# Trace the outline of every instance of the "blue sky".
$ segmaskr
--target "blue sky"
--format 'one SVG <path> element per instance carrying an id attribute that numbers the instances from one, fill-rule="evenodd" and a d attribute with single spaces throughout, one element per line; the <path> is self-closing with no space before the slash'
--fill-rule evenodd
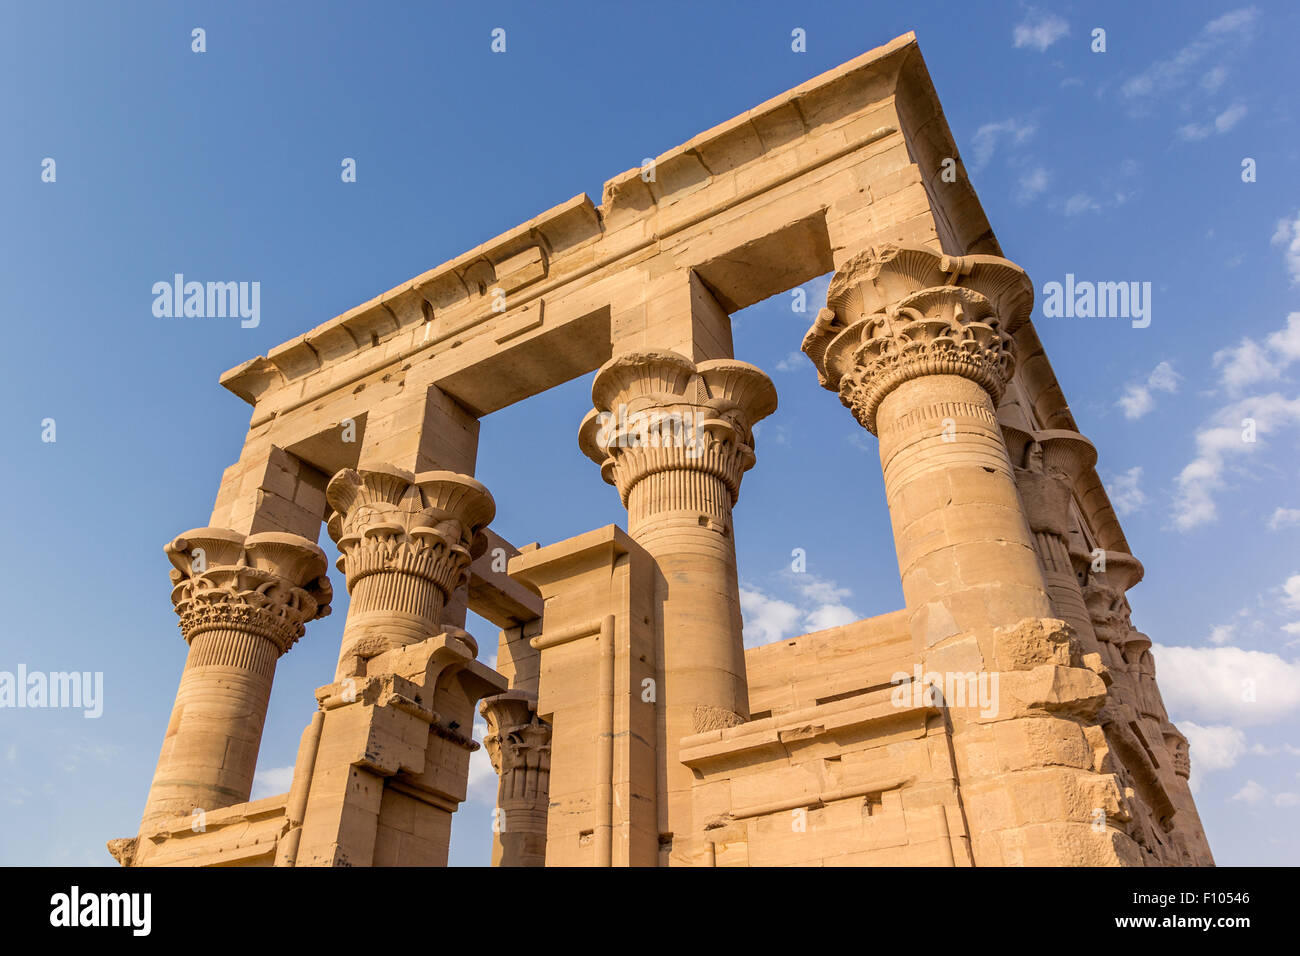
<path id="1" fill-rule="evenodd" d="M 1151 282 L 1152 321 L 1034 317 L 1080 429 L 1100 448 L 1099 466 L 1147 579 L 1130 593 L 1135 625 L 1155 640 L 1159 680 L 1171 715 L 1191 740 L 1197 802 L 1219 863 L 1294 864 L 1300 856 L 1300 547 L 1300 136 L 1294 106 L 1300 9 L 1288 3 L 1066 4 L 465 4 L 78 4 L 6 3 L 0 11 L 0 318 L 4 322 L 3 397 L 6 620 L 0 630 L 0 670 L 103 672 L 104 710 L 96 720 L 69 710 L 0 710 L 0 863 L 110 864 L 103 841 L 135 833 L 186 651 L 171 609 L 163 542 L 207 521 L 222 470 L 238 457 L 250 409 L 216 384 L 221 372 L 585 190 L 598 200 L 604 180 L 909 29 L 915 31 L 969 172 L 1006 253 L 1042 286 L 1066 278 Z M 736 517 L 748 642 L 755 645 L 902 606 L 874 439 L 859 428 L 796 350 L 811 317 L 779 295 L 735 316 L 736 354 L 772 374 L 782 408 L 760 428 L 757 467 L 746 477 Z M 478 475 L 498 500 L 497 530 L 515 542 L 550 542 L 625 518 L 616 496 L 577 449 L 577 425 L 589 406 L 590 375 L 483 420 Z M 262 748 L 257 796 L 284 790 L 313 693 L 332 673 L 346 607 L 338 580 L 336 610 L 281 661 Z M 261 321 L 155 318 L 151 286 L 176 274 L 261 283 Z M 456 818 L 452 863 L 487 862 L 494 783 L 485 759 L 476 759 L 470 801 Z M 787 574 L 792 548 L 806 549 L 809 574 Z M 470 628 L 490 650 L 496 629 L 477 619 Z M 340 182 L 342 158 L 357 159 L 357 183 Z M 192 28 L 206 29 L 207 52 L 191 52 Z M 506 29 L 506 53 L 489 50 L 494 27 Z M 807 31 L 807 52 L 791 51 L 792 29 Z M 1091 52 L 1093 28 L 1106 30 L 1106 52 Z M 55 159 L 56 181 L 41 182 L 43 159 Z M 53 418 L 56 442 L 42 442 L 42 420 Z M 1244 418 L 1256 421 L 1255 442 L 1241 440 Z M 807 285 L 814 310 L 825 279 Z"/>

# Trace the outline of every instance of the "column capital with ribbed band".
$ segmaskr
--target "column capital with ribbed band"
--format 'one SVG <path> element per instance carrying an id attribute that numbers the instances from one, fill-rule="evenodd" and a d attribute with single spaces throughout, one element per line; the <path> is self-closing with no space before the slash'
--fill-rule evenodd
<path id="1" fill-rule="evenodd" d="M 340 654 L 338 678 L 364 673 L 364 662 L 389 650 L 421 641 L 439 632 L 442 611 L 456 590 L 466 582 L 470 563 L 488 546 L 483 532 L 495 514 L 495 504 L 487 488 L 471 477 L 447 471 L 412 473 L 385 463 L 362 469 L 343 469 L 330 480 L 325 495 L 333 510 L 326 527 L 339 549 L 338 567 L 345 575 L 351 601 Z"/>
<path id="2" fill-rule="evenodd" d="M 971 379 L 987 391 L 996 407 L 1015 367 L 1012 334 L 1027 321 L 1033 304 L 1033 287 L 1024 271 L 1008 260 L 988 255 L 948 256 L 924 247 L 888 243 L 869 247 L 848 260 L 831 280 L 826 303 L 802 342 L 802 348 L 817 368 L 820 384 L 839 393 L 842 402 L 868 431 L 877 434 L 877 413 L 884 398 L 902 383 L 928 375 L 957 375 Z"/>
<path id="3" fill-rule="evenodd" d="M 776 391 L 767 375 L 755 366 L 728 358 L 696 362 L 667 350 L 639 350 L 620 354 L 601 367 L 592 385 L 593 408 L 580 424 L 579 443 L 583 452 L 600 466 L 603 479 L 617 488 L 634 525 L 653 512 L 697 508 L 713 516 L 737 503 L 742 476 L 755 464 L 753 426 L 776 410 Z M 661 493 L 651 502 L 640 487 L 647 479 Z M 678 478 L 659 478 L 677 472 Z"/>
<path id="4" fill-rule="evenodd" d="M 211 631 L 233 628 L 267 639 L 282 655 L 305 633 L 305 623 L 329 615 L 333 589 L 327 575 L 327 557 L 316 544 L 295 534 L 264 532 L 246 536 L 227 529 L 207 527 L 186 531 L 163 548 L 172 564 L 172 600 L 184 638 L 192 647 L 195 637 Z"/>
<path id="5" fill-rule="evenodd" d="M 329 614 L 332 595 L 325 554 L 312 540 L 278 531 L 245 535 L 226 528 L 206 527 L 189 530 L 163 548 L 171 564 L 172 599 L 189 651 L 142 820 L 141 833 L 148 833 L 169 819 L 246 802 L 250 796 L 258 750 L 277 660 L 304 635 L 305 623 Z"/>

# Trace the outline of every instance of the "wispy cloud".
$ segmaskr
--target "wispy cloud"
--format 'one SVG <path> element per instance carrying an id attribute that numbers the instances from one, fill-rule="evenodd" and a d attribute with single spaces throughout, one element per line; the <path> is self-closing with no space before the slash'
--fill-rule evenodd
<path id="1" fill-rule="evenodd" d="M 1288 272 L 1293 284 L 1300 284 L 1300 211 L 1292 217 L 1280 219 L 1271 241 L 1273 244 L 1283 246 L 1285 250 L 1285 259 Z"/>
<path id="2" fill-rule="evenodd" d="M 1196 432 L 1196 457 L 1177 475 L 1173 517 L 1175 526 L 1183 532 L 1217 519 L 1216 496 L 1226 487 L 1229 470 L 1252 455 L 1264 453 L 1268 446 L 1264 439 L 1300 426 L 1300 397 L 1291 399 L 1276 392 L 1234 402 L 1220 410 Z M 1252 429 L 1255 441 L 1245 440 Z"/>
<path id="3" fill-rule="evenodd" d="M 1149 413 L 1155 406 L 1155 392 L 1177 393 L 1180 377 L 1169 362 L 1160 362 L 1147 377 L 1144 382 L 1128 384 L 1116 403 L 1123 411 L 1126 419 L 1135 420 Z"/>
<path id="4" fill-rule="evenodd" d="M 1124 516 L 1140 510 L 1147 502 L 1147 497 L 1141 486 L 1142 466 L 1135 466 L 1127 471 L 1109 478 L 1106 483 L 1112 505 L 1118 514 Z"/>
<path id="5" fill-rule="evenodd" d="M 1231 768 L 1248 749 L 1245 734 L 1238 728 L 1227 725 L 1202 725 L 1189 720 L 1179 720 L 1178 728 L 1188 740 L 1191 757 L 1191 776 L 1189 783 L 1193 790 L 1197 790 L 1204 775 L 1217 771 Z"/>
<path id="6" fill-rule="evenodd" d="M 1190 141 L 1199 141 L 1207 138 L 1212 134 L 1223 134 L 1234 128 L 1247 112 L 1247 108 L 1241 104 L 1236 104 L 1223 111 L 1208 122 L 1199 124 L 1195 123 L 1184 125 L 1177 130 L 1179 138 Z"/>
<path id="7" fill-rule="evenodd" d="M 251 800 L 257 800 L 285 793 L 291 788 L 295 768 L 291 765 L 286 767 L 256 769 L 251 794 Z"/>
<path id="8" fill-rule="evenodd" d="M 775 370 L 782 372 L 788 372 L 806 370 L 811 367 L 808 358 L 801 351 L 789 352 L 787 356 L 776 363 Z"/>
<path id="9" fill-rule="evenodd" d="M 1034 8 L 1030 8 L 1022 21 L 1013 28 L 1013 44 L 1015 48 L 1029 48 L 1042 53 L 1056 42 L 1069 34 L 1070 30 L 1069 24 L 1060 16 Z"/>
<path id="10" fill-rule="evenodd" d="M 1045 192 L 1050 182 L 1050 175 L 1043 167 L 1033 167 L 1022 174 L 1019 178 L 1014 199 L 1019 204 L 1026 204 Z"/>
<path id="11" fill-rule="evenodd" d="M 971 140 L 971 169 L 976 170 L 984 168 L 992 159 L 1000 144 L 1022 145 L 1030 139 L 1036 130 L 1036 126 L 1027 120 L 1010 118 L 1001 121 L 984 124 L 977 129 Z"/>
<path id="12" fill-rule="evenodd" d="M 1258 11 L 1252 6 L 1231 11 L 1207 23 L 1192 40 L 1169 57 L 1157 61 L 1144 71 L 1130 78 L 1121 86 L 1121 93 L 1131 104 L 1140 107 L 1163 95 L 1180 90 L 1196 82 L 1207 92 L 1216 91 L 1222 86 L 1228 70 L 1223 62 L 1207 63 L 1213 57 L 1225 57 L 1243 50 L 1252 37 L 1258 18 Z"/>
<path id="13" fill-rule="evenodd" d="M 1267 522 L 1269 530 L 1275 531 L 1294 526 L 1300 525 L 1300 509 L 1293 508 L 1277 507 Z"/>

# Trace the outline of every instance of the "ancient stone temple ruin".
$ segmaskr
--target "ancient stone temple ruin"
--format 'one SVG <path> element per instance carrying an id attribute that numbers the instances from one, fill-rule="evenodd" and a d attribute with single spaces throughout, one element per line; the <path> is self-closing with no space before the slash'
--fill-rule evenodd
<path id="1" fill-rule="evenodd" d="M 122 865 L 445 865 L 453 814 L 465 798 L 476 708 L 499 783 L 494 865 L 1159 865 L 1213 862 L 1188 785 L 1188 745 L 1162 707 L 1148 638 L 1132 626 L 1126 593 L 1142 576 L 1031 321 L 1033 284 L 1002 252 L 966 176 L 914 37 L 909 34 L 763 104 L 608 182 L 599 206 L 584 194 L 226 373 L 220 382 L 254 407 L 243 453 L 224 475 L 209 522 L 167 543 L 175 608 L 189 650 L 138 836 L 109 843 Z M 906 606 L 889 614 L 747 650 L 743 644 L 732 514 L 756 457 L 753 426 L 777 408 L 778 394 L 764 371 L 734 359 L 730 314 L 832 271 L 828 295 L 802 342 L 808 369 L 877 440 Z M 592 410 L 575 428 L 576 446 L 625 504 L 627 520 L 552 543 L 517 548 L 493 532 L 494 497 L 474 476 L 480 418 L 593 371 Z M 335 675 L 315 692 L 288 794 L 248 801 L 276 662 L 325 614 L 340 583 L 351 596 Z M 468 608 L 501 628 L 494 670 L 464 627 Z M 322 523 L 341 554 L 333 587 L 318 539 Z M 994 708 L 972 688 L 996 686 Z"/>

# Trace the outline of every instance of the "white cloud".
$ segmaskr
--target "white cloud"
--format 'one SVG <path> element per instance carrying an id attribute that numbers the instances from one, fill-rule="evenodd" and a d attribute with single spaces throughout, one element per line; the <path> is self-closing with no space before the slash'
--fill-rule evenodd
<path id="1" fill-rule="evenodd" d="M 1172 713 L 1189 713 L 1196 717 L 1240 726 L 1271 723 L 1287 717 L 1300 708 L 1300 662 L 1288 661 L 1273 653 L 1247 650 L 1232 646 L 1201 648 L 1156 645 L 1153 649 L 1162 695 Z"/>
<path id="2" fill-rule="evenodd" d="M 294 772 L 293 766 L 275 768 L 256 769 L 250 799 L 257 800 L 276 795 L 287 793 L 291 786 Z"/>
<path id="3" fill-rule="evenodd" d="M 1267 349 L 1252 339 L 1244 338 L 1237 345 L 1216 351 L 1212 360 L 1214 367 L 1220 370 L 1220 381 L 1230 394 L 1239 394 L 1247 388 L 1280 377 L 1281 368 Z M 1295 317 L 1300 319 L 1300 313 L 1296 313 Z"/>
<path id="4" fill-rule="evenodd" d="M 1227 643 L 1232 639 L 1235 634 L 1236 628 L 1234 624 L 1216 626 L 1212 628 L 1208 640 L 1215 645 L 1222 645 Z"/>
<path id="5" fill-rule="evenodd" d="M 1031 122 L 1010 118 L 1002 121 L 984 124 L 978 128 L 972 138 L 972 170 L 978 170 L 989 164 L 1001 141 L 1009 141 L 1014 145 L 1021 145 L 1033 136 L 1036 128 Z"/>
<path id="6" fill-rule="evenodd" d="M 1235 104 L 1217 115 L 1212 121 L 1201 124 L 1188 124 L 1181 127 L 1177 131 L 1180 138 L 1190 141 L 1199 141 L 1207 138 L 1212 134 L 1222 134 L 1231 130 L 1247 114 L 1247 108 L 1241 104 Z"/>
<path id="7" fill-rule="evenodd" d="M 1218 91 L 1226 80 L 1229 71 L 1224 66 L 1220 65 L 1207 70 L 1202 76 L 1200 82 L 1201 87 L 1208 93 L 1213 93 Z"/>
<path id="8" fill-rule="evenodd" d="M 1300 284 L 1300 211 L 1292 218 L 1279 220 L 1276 230 L 1271 240 L 1273 244 L 1285 246 L 1285 259 L 1289 275 L 1293 284 Z"/>
<path id="9" fill-rule="evenodd" d="M 1207 23 L 1191 41 L 1171 56 L 1156 62 L 1146 70 L 1124 82 L 1121 94 L 1132 103 L 1145 103 L 1157 97 L 1180 89 L 1198 80 L 1203 89 L 1218 90 L 1226 76 L 1226 68 L 1221 62 L 1206 67 L 1203 62 L 1212 55 L 1226 55 L 1240 51 L 1251 39 L 1259 13 L 1253 6 L 1232 11 Z"/>
<path id="10" fill-rule="evenodd" d="M 1291 807 L 1300 805 L 1300 795 L 1292 792 L 1280 792 L 1272 795 L 1269 790 L 1253 780 L 1248 780 L 1246 784 L 1235 794 L 1230 799 L 1234 801 L 1240 801 L 1252 806 L 1256 806 L 1266 802 L 1272 802 L 1275 807 Z"/>
<path id="11" fill-rule="evenodd" d="M 1204 775 L 1233 767 L 1246 749 L 1246 739 L 1244 733 L 1235 727 L 1224 725 L 1201 725 L 1191 721 L 1179 721 L 1178 728 L 1189 741 L 1192 773 L 1188 783 L 1195 791 Z"/>
<path id="12" fill-rule="evenodd" d="M 1030 8 L 1025 17 L 1013 30 L 1013 42 L 1015 48 L 1028 47 L 1043 53 L 1054 43 L 1070 33 L 1069 23 L 1057 15 Z"/>
<path id="13" fill-rule="evenodd" d="M 757 588 L 748 588 L 741 586 L 740 599 L 745 635 L 745 645 L 750 647 L 775 642 L 795 633 L 798 623 L 802 616 L 800 609 L 788 602 L 770 597 Z"/>
<path id="14" fill-rule="evenodd" d="M 1147 497 L 1140 485 L 1143 470 L 1141 466 L 1135 466 L 1127 471 L 1110 478 L 1106 483 L 1112 505 L 1117 513 L 1122 516 L 1136 512 L 1146 504 Z"/>
<path id="15" fill-rule="evenodd" d="M 1197 455 L 1177 476 L 1173 512 L 1174 524 L 1179 530 L 1186 531 L 1217 519 L 1216 495 L 1227 486 L 1227 473 L 1233 464 L 1252 454 L 1261 453 L 1269 447 L 1264 439 L 1300 425 L 1300 397 L 1291 400 L 1277 392 L 1232 402 L 1218 411 L 1198 430 L 1195 438 Z M 1245 441 L 1246 419 L 1254 422 L 1255 441 Z"/>
<path id="16" fill-rule="evenodd" d="M 1283 602 L 1290 608 L 1300 610 L 1300 574 L 1294 574 L 1288 578 L 1282 586 L 1283 595 Z"/>
<path id="17" fill-rule="evenodd" d="M 813 632 L 852 623 L 860 618 L 851 608 L 844 605 L 833 604 L 819 607 L 810 612 L 804 620 L 809 632 Z"/>
<path id="18" fill-rule="evenodd" d="M 786 357 L 780 360 L 775 367 L 777 371 L 784 372 L 799 371 L 809 368 L 811 365 L 806 355 L 799 351 L 795 351 L 789 353 Z"/>
<path id="19" fill-rule="evenodd" d="M 1128 385 L 1116 404 L 1121 407 L 1126 418 L 1131 420 L 1138 419 L 1153 409 L 1155 404 L 1153 390 L 1176 394 L 1181 377 L 1176 373 L 1169 362 L 1161 362 L 1151 372 L 1144 383 L 1132 383 Z"/>
<path id="20" fill-rule="evenodd" d="M 845 602 L 852 598 L 852 590 L 839 586 L 833 581 L 808 572 L 787 571 L 780 577 L 799 597 L 798 603 L 773 597 L 754 586 L 742 586 L 740 591 L 741 605 L 746 637 L 745 644 L 750 647 L 782 640 L 787 637 L 844 625 L 859 620 L 860 616 Z"/>
<path id="21" fill-rule="evenodd" d="M 1300 509 L 1277 507 L 1268 521 L 1268 529 L 1274 531 L 1300 524 Z"/>
<path id="22" fill-rule="evenodd" d="M 1076 215 L 1086 212 L 1093 212 L 1100 211 L 1100 205 L 1089 195 L 1085 193 L 1078 193 L 1068 198 L 1064 208 L 1065 215 L 1070 216 Z"/>
<path id="23" fill-rule="evenodd" d="M 1252 805 L 1256 805 L 1268 798 L 1268 791 L 1254 780 L 1250 780 L 1229 800 L 1242 802 Z"/>
<path id="24" fill-rule="evenodd" d="M 480 746 L 478 750 L 471 753 L 469 763 L 467 785 L 467 801 L 495 807 L 496 803 L 498 778 L 492 766 L 490 757 L 485 746 Z M 473 726 L 472 737 L 481 742 L 488 733 L 486 722 L 476 720 Z"/>
<path id="25" fill-rule="evenodd" d="M 1017 203 L 1022 204 L 1028 203 L 1041 194 L 1047 189 L 1051 177 L 1043 167 L 1034 167 L 1021 175 L 1018 181 L 1018 187 L 1014 198 Z"/>
<path id="26" fill-rule="evenodd" d="M 1235 104 L 1215 117 L 1214 124 L 1215 133 L 1221 134 L 1229 131 L 1247 114 L 1247 108 L 1242 104 Z"/>
<path id="27" fill-rule="evenodd" d="M 1132 420 L 1142 417 L 1154 408 L 1154 400 L 1148 389 L 1144 385 L 1130 384 L 1125 389 L 1116 404 L 1123 409 L 1126 418 Z"/>

